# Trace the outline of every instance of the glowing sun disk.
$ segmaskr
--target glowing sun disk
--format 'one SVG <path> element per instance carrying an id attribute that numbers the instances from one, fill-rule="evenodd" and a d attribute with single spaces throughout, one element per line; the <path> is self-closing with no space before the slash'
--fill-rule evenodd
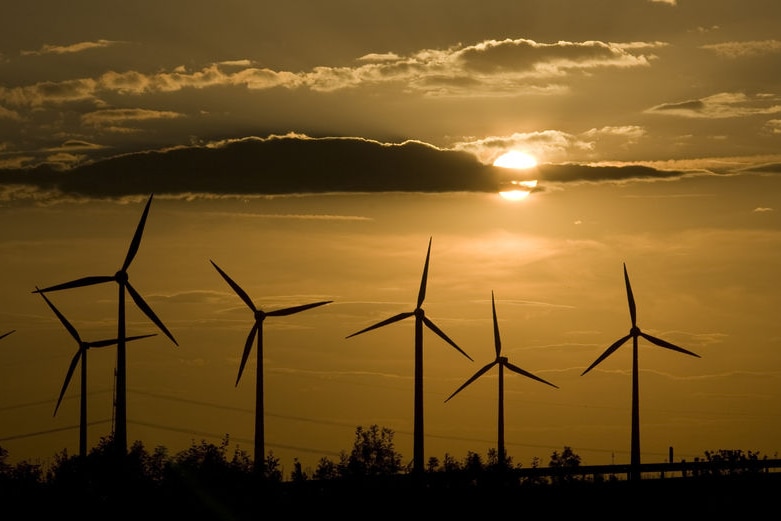
<path id="1" fill-rule="evenodd" d="M 532 155 L 520 151 L 512 150 L 501 155 L 493 162 L 493 166 L 514 169 L 529 169 L 537 166 L 537 160 Z"/>

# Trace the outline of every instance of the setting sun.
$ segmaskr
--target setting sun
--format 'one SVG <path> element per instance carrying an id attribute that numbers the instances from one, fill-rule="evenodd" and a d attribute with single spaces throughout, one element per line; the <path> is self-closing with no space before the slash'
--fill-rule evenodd
<path id="1" fill-rule="evenodd" d="M 531 180 L 529 181 L 515 181 L 511 182 L 512 188 L 499 192 L 499 195 L 504 199 L 512 201 L 516 201 L 524 199 L 531 193 L 537 185 L 537 180 Z"/>
<path id="2" fill-rule="evenodd" d="M 531 155 L 525 152 L 512 150 L 500 156 L 494 161 L 493 166 L 496 166 L 504 168 L 517 169 L 528 169 L 537 166 L 537 160 Z"/>

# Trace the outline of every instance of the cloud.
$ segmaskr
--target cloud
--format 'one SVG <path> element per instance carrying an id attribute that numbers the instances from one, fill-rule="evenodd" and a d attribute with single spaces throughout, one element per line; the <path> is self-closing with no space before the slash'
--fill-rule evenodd
<path id="1" fill-rule="evenodd" d="M 751 96 L 743 93 L 735 93 L 725 92 L 703 98 L 672 103 L 667 103 L 655 106 L 645 111 L 646 113 L 670 115 L 691 118 L 717 119 L 774 114 L 781 113 L 781 107 L 776 96 L 759 94 Z"/>
<path id="2" fill-rule="evenodd" d="M 12 121 L 21 121 L 22 119 L 18 112 L 10 110 L 0 106 L 0 120 L 4 119 Z"/>
<path id="3" fill-rule="evenodd" d="M 781 119 L 772 119 L 765 122 L 764 129 L 771 134 L 781 134 Z"/>
<path id="4" fill-rule="evenodd" d="M 52 45 L 46 44 L 36 51 L 22 51 L 21 55 L 34 55 L 57 54 L 66 54 L 83 52 L 92 49 L 109 47 L 123 42 L 120 42 L 101 39 L 96 41 L 79 42 L 74 44 L 66 45 Z"/>
<path id="5" fill-rule="evenodd" d="M 706 45 L 702 46 L 703 49 L 710 50 L 721 56 L 733 59 L 752 56 L 767 54 L 781 53 L 781 41 L 777 40 L 763 40 L 761 41 L 737 41 Z"/>
<path id="6" fill-rule="evenodd" d="M 8 196 L 38 198 L 40 193 L 49 193 L 56 197 L 85 197 L 116 198 L 154 193 L 192 198 L 194 194 L 221 195 L 266 195 L 345 192 L 498 192 L 503 185 L 517 177 L 517 173 L 483 163 L 473 154 L 464 150 L 441 149 L 420 142 L 384 143 L 358 138 L 313 138 L 303 135 L 291 135 L 221 141 L 202 146 L 177 147 L 164 150 L 126 154 L 61 171 L 45 166 L 24 170 L 8 170 L 0 173 L 0 186 Z M 534 168 L 532 174 L 543 183 L 608 182 L 673 179 L 684 174 L 680 170 L 663 170 L 641 165 L 609 165 L 545 164 Z M 70 146 L 51 152 L 55 154 L 72 154 L 94 145 L 83 142 L 71 142 Z M 297 219 L 331 219 L 331 216 L 292 216 Z"/>
<path id="7" fill-rule="evenodd" d="M 589 152 L 594 151 L 603 146 L 611 146 L 626 147 L 636 143 L 646 135 L 645 128 L 638 126 L 628 125 L 626 126 L 608 126 L 600 128 L 593 128 L 579 134 L 573 134 L 560 131 L 550 130 L 526 133 L 517 133 L 507 136 L 490 136 L 482 139 L 465 142 L 458 142 L 453 145 L 453 149 L 467 151 L 477 156 L 480 161 L 487 164 L 492 164 L 496 158 L 509 150 L 519 150 L 533 155 L 539 163 L 566 161 L 573 151 L 580 152 Z"/>
<path id="8" fill-rule="evenodd" d="M 605 68 L 646 67 L 651 57 L 636 52 L 664 44 L 639 42 L 620 44 L 594 41 L 541 43 L 526 39 L 485 40 L 474 45 L 437 49 L 424 49 L 403 57 L 392 53 L 364 55 L 358 58 L 359 65 L 354 67 L 316 67 L 308 71 L 294 72 L 253 67 L 249 60 L 223 61 L 192 71 L 181 65 L 171 70 L 148 74 L 131 70 L 122 72 L 108 71 L 97 77 L 73 79 L 0 89 L 0 101 L 10 106 L 31 107 L 71 102 L 75 100 L 98 99 L 108 94 L 135 95 L 146 93 L 169 93 L 188 88 L 202 89 L 223 86 L 240 86 L 252 90 L 279 88 L 295 89 L 304 88 L 317 92 L 327 92 L 383 84 L 405 84 L 407 89 L 433 95 L 495 95 L 499 93 L 518 95 L 519 90 L 526 89 L 530 92 L 548 93 L 560 90 L 545 83 L 549 79 L 560 79 L 574 72 Z M 47 46 L 48 52 L 68 52 L 117 43 L 102 40 L 98 42 L 77 44 L 57 51 Z"/>
<path id="9" fill-rule="evenodd" d="M 150 120 L 173 119 L 181 117 L 184 115 L 170 111 L 165 111 L 141 109 L 105 109 L 88 113 L 81 116 L 81 120 L 84 125 L 99 128 L 106 131 L 121 132 L 132 131 L 128 127 L 129 124 Z"/>

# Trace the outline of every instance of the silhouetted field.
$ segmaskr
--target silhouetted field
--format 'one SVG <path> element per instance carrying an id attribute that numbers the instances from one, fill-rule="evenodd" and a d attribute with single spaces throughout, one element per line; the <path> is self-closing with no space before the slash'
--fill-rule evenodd
<path id="1" fill-rule="evenodd" d="M 233 464 L 208 451 L 215 446 L 198 446 L 197 460 L 180 458 L 160 467 L 152 460 L 97 458 L 66 457 L 43 476 L 23 464 L 7 468 L 0 475 L 0 501 L 5 511 L 15 515 L 4 519 L 155 520 L 230 520 L 239 521 L 286 517 L 294 518 L 325 516 L 341 519 L 402 519 L 407 516 L 458 519 L 504 515 L 515 517 L 540 516 L 555 519 L 593 517 L 600 519 L 645 519 L 651 516 L 680 519 L 765 517 L 775 509 L 776 497 L 781 490 L 780 460 L 766 460 L 738 467 L 701 462 L 676 475 L 655 471 L 639 480 L 626 480 L 628 466 L 518 469 L 460 469 L 456 471 L 427 471 L 423 474 L 367 475 L 325 479 L 277 480 L 259 476 L 250 467 Z M 664 467 L 656 464 L 645 469 Z"/>
<path id="2" fill-rule="evenodd" d="M 272 517 L 335 516 L 339 519 L 383 519 L 426 516 L 461 518 L 467 515 L 479 516 L 507 514 L 514 517 L 545 516 L 551 518 L 595 516 L 599 519 L 639 519 L 657 515 L 672 519 L 713 517 L 720 519 L 734 516 L 737 520 L 775 510 L 777 492 L 781 491 L 781 473 L 748 476 L 650 479 L 635 482 L 622 480 L 598 483 L 583 481 L 553 484 L 520 484 L 491 479 L 455 484 L 437 480 L 370 478 L 351 480 L 262 483 L 252 479 L 208 485 L 202 480 L 188 480 L 184 475 L 178 483 L 163 487 L 133 481 L 110 483 L 79 482 L 33 487 L 3 485 L 1 499 L 6 512 L 16 512 L 26 519 L 49 519 L 62 518 L 115 520 L 126 519 L 251 520 Z"/>

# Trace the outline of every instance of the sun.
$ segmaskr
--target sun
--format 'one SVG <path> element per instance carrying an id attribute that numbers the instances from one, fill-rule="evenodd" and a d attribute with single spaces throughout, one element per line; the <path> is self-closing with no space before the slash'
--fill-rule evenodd
<path id="1" fill-rule="evenodd" d="M 501 155 L 493 162 L 493 166 L 511 169 L 516 169 L 520 170 L 533 168 L 537 166 L 537 161 L 535 157 L 525 152 L 514 150 L 512 150 Z"/>
<path id="2" fill-rule="evenodd" d="M 500 191 L 499 194 L 503 199 L 511 201 L 519 201 L 524 199 L 537 187 L 537 180 L 531 180 L 529 181 L 512 181 L 507 190 Z"/>

